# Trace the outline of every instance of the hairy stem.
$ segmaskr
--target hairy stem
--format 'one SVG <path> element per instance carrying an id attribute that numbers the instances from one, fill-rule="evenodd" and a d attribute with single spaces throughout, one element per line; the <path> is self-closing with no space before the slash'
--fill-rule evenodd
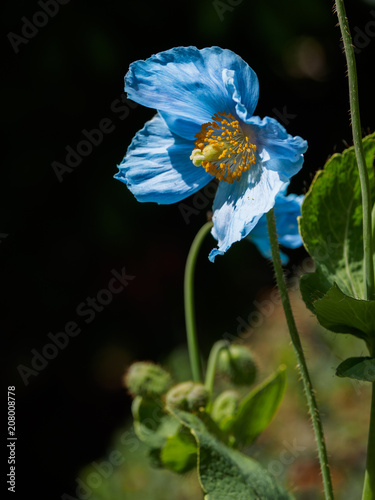
<path id="1" fill-rule="evenodd" d="M 317 445 L 325 495 L 326 500 L 334 500 L 333 491 L 323 430 L 319 412 L 315 396 L 298 332 L 292 311 L 281 261 L 275 221 L 274 210 L 272 209 L 267 215 L 267 222 L 276 279 L 285 314 L 288 327 L 292 343 L 297 360 L 299 370 L 303 385 Z"/>
<path id="2" fill-rule="evenodd" d="M 361 185 L 363 217 L 363 233 L 364 267 L 365 297 L 368 300 L 374 299 L 374 293 L 375 289 L 374 282 L 373 243 L 372 220 L 372 209 L 370 185 L 363 147 L 359 105 L 358 85 L 355 56 L 349 25 L 343 0 L 336 0 L 335 4 L 344 46 L 347 65 L 349 85 L 350 112 L 351 118 L 353 140 Z M 366 469 L 362 500 L 375 500 L 375 389 L 373 383 L 369 434 L 368 441 L 368 449 Z M 374 356 L 374 350 L 370 353 Z"/>
<path id="3" fill-rule="evenodd" d="M 365 298 L 369 300 L 374 298 L 374 271 L 373 254 L 372 227 L 371 214 L 372 208 L 370 186 L 363 147 L 359 103 L 357 74 L 354 50 L 347 17 L 343 0 L 336 0 L 335 4 L 341 32 L 343 41 L 347 64 L 349 88 L 350 110 L 353 140 L 361 185 L 363 216 L 363 235 L 364 257 L 365 291 Z"/>
<path id="4" fill-rule="evenodd" d="M 188 255 L 185 269 L 184 284 L 184 295 L 185 317 L 187 339 L 190 362 L 194 382 L 202 382 L 202 371 L 197 336 L 195 317 L 194 294 L 194 272 L 198 254 L 203 241 L 205 237 L 213 226 L 212 222 L 207 222 L 199 231 L 195 237 L 192 244 Z"/>
<path id="5" fill-rule="evenodd" d="M 372 393 L 371 411 L 370 418 L 370 424 L 368 440 L 368 446 L 367 463 L 365 476 L 364 483 L 362 500 L 375 500 L 375 387 L 373 382 Z"/>

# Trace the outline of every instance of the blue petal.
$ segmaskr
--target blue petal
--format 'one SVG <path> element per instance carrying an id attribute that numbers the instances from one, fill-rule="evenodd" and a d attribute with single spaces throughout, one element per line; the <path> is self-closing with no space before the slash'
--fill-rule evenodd
<path id="1" fill-rule="evenodd" d="M 283 246 L 289 248 L 297 248 L 303 245 L 299 231 L 298 222 L 298 218 L 301 214 L 301 207 L 304 197 L 303 195 L 298 196 L 294 194 L 291 194 L 287 196 L 279 196 L 276 198 L 275 209 L 275 215 L 277 231 L 279 239 L 279 243 Z"/>
<path id="2" fill-rule="evenodd" d="M 212 234 L 218 241 L 218 249 L 214 249 L 209 255 L 209 259 L 213 262 L 216 255 L 221 255 L 227 251 L 234 242 L 238 241 L 247 236 L 256 225 L 260 218 L 274 206 L 276 194 L 284 187 L 284 182 L 276 172 L 262 168 L 260 164 L 256 164 L 248 173 L 243 175 L 240 180 L 230 184 L 224 182 L 220 182 L 213 205 L 213 209 L 214 213 L 213 218 L 214 226 L 212 230 Z"/>
<path id="3" fill-rule="evenodd" d="M 145 106 L 178 116 L 200 125 L 209 121 L 215 113 L 220 112 L 235 113 L 236 106 L 241 98 L 241 103 L 252 113 L 257 102 L 259 90 L 257 77 L 251 68 L 237 55 L 230 50 L 217 47 L 206 48 L 199 50 L 195 47 L 177 47 L 154 55 L 145 61 L 137 61 L 131 64 L 125 79 L 125 89 L 129 98 Z M 236 95 L 233 101 L 233 89 L 228 83 L 228 70 L 236 83 Z M 176 129 L 172 131 L 178 133 Z"/>
<path id="4" fill-rule="evenodd" d="M 161 111 L 159 113 L 163 118 L 170 131 L 179 136 L 190 141 L 196 141 L 195 134 L 199 132 L 201 128 L 201 124 L 197 123 L 193 120 L 182 118 L 174 114 L 169 113 Z"/>
<path id="5" fill-rule="evenodd" d="M 270 170 L 279 172 L 281 178 L 287 181 L 301 169 L 304 159 L 303 155 L 306 151 L 308 146 L 306 141 L 298 136 L 294 137 L 288 134 L 283 126 L 273 118 L 266 117 L 262 120 L 258 117 L 251 117 L 246 120 L 248 128 L 249 139 L 257 145 L 257 152 L 262 161 L 264 167 Z"/>
<path id="6" fill-rule="evenodd" d="M 298 196 L 293 194 L 286 196 L 280 193 L 276 196 L 274 209 L 275 213 L 276 226 L 279 242 L 282 246 L 289 248 L 296 248 L 302 245 L 302 240 L 299 233 L 297 217 L 301 215 L 301 206 L 304 196 L 302 195 Z M 271 258 L 271 248 L 268 233 L 266 214 L 259 221 L 247 238 L 256 245 L 262 255 L 266 258 Z M 289 259 L 283 252 L 280 252 L 282 263 L 286 264 Z"/>
<path id="7" fill-rule="evenodd" d="M 153 119 L 146 123 L 143 129 L 136 134 L 122 162 L 118 167 L 119 171 L 114 177 L 125 183 L 138 200 L 142 202 L 156 202 L 160 204 L 169 204 L 178 202 L 196 192 L 212 180 L 212 176 L 204 171 L 204 169 L 193 165 L 189 157 L 195 144 L 172 134 L 161 117 L 157 114 Z"/>
<path id="8" fill-rule="evenodd" d="M 245 122 L 251 117 L 256 107 L 259 95 L 259 83 L 256 74 L 252 71 L 250 67 L 247 67 L 247 71 L 244 73 L 240 73 L 233 70 L 229 70 L 227 69 L 223 70 L 223 79 L 227 89 L 236 105 L 235 106 L 236 113 L 239 118 Z"/>

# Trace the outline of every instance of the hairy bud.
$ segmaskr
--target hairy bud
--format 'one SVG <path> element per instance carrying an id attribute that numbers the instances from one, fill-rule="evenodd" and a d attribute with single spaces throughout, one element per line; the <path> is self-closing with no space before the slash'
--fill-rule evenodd
<path id="1" fill-rule="evenodd" d="M 228 377 L 233 384 L 238 386 L 245 385 L 250 385 L 254 383 L 257 375 L 257 368 L 252 355 L 248 348 L 240 345 L 231 345 L 226 349 L 222 349 L 219 355 L 217 366 L 217 372 Z"/>
<path id="2" fill-rule="evenodd" d="M 172 382 L 170 374 L 161 367 L 151 362 L 137 362 L 132 364 L 125 375 L 124 380 L 125 385 L 133 396 L 137 396 L 137 395 L 150 398 L 162 396 L 170 387 Z"/>
<path id="3" fill-rule="evenodd" d="M 190 381 L 181 383 L 171 388 L 166 395 L 166 402 L 169 406 L 183 410 L 193 412 L 198 411 L 206 406 L 209 398 L 209 394 L 208 391 L 203 384 L 195 383 Z"/>

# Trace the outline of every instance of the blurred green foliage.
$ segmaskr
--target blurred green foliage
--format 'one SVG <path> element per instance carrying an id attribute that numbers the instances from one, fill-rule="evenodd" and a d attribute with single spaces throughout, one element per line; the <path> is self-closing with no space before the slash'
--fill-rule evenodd
<path id="1" fill-rule="evenodd" d="M 303 303 L 298 293 L 292 291 L 292 305 L 297 319 L 323 418 L 333 480 L 337 498 L 356 498 L 360 496 L 364 470 L 369 408 L 370 384 L 356 380 L 342 379 L 335 376 L 335 369 L 346 356 L 362 353 L 358 340 L 350 336 L 337 335 L 322 329 Z M 299 500 L 321 500 L 321 480 L 313 434 L 307 413 L 304 397 L 295 364 L 294 355 L 290 345 L 287 328 L 281 306 L 274 305 L 272 311 L 260 326 L 242 332 L 241 338 L 243 343 L 251 348 L 259 370 L 261 380 L 265 380 L 270 373 L 270 368 L 280 361 L 288 366 L 286 393 L 279 409 L 270 425 L 252 446 L 245 448 L 246 453 L 255 459 Z M 135 500 L 142 497 L 151 500 L 157 499 L 161 488 L 167 499 L 173 487 L 176 499 L 202 499 L 195 471 L 183 476 L 150 467 L 149 458 L 143 445 L 136 437 L 131 423 L 122 430 L 117 432 L 112 445 L 101 460 L 108 461 L 113 450 L 120 450 L 124 460 L 108 478 L 102 479 L 100 489 L 92 488 L 95 500 L 110 500 L 114 499 Z M 181 368 L 180 378 L 185 377 L 188 353 L 178 348 L 175 352 L 178 362 L 174 365 Z M 271 304 L 273 291 L 263 291 L 257 302 L 262 306 Z M 229 389 L 228 380 L 219 376 L 216 380 L 216 392 Z M 90 465 L 82 471 L 81 478 L 86 484 L 89 472 L 95 471 Z M 175 358 L 172 351 L 169 362 Z M 178 371 L 173 374 L 178 379 Z"/>

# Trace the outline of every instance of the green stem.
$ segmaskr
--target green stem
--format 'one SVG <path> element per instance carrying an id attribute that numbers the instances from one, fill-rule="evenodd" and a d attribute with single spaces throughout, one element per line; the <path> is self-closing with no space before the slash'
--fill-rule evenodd
<path id="1" fill-rule="evenodd" d="M 372 387 L 372 397 L 370 419 L 370 424 L 368 442 L 368 446 L 367 463 L 364 483 L 362 500 L 373 500 L 375 497 L 375 385 L 373 382 Z"/>
<path id="2" fill-rule="evenodd" d="M 370 415 L 370 422 L 368 439 L 366 469 L 363 488 L 362 500 L 375 500 L 375 383 L 372 383 L 372 393 Z M 372 357 L 375 357 L 375 352 L 374 341 L 368 345 Z"/>
<path id="3" fill-rule="evenodd" d="M 363 221 L 364 270 L 365 278 L 365 297 L 369 300 L 375 298 L 373 251 L 371 214 L 372 208 L 370 186 L 363 147 L 359 103 L 357 74 L 354 50 L 347 17 L 343 0 L 336 0 L 335 4 L 344 46 L 347 63 L 349 87 L 350 110 L 353 140 L 359 173 L 362 195 Z"/>
<path id="4" fill-rule="evenodd" d="M 185 269 L 184 284 L 184 295 L 185 317 L 186 328 L 189 356 L 193 379 L 196 382 L 202 382 L 202 371 L 198 346 L 195 318 L 194 295 L 194 275 L 195 267 L 199 250 L 205 237 L 212 227 L 212 222 L 207 222 L 199 231 L 195 237 L 192 244 L 188 255 Z"/>
<path id="5" fill-rule="evenodd" d="M 375 298 L 373 251 L 372 210 L 370 185 L 363 147 L 359 105 L 358 86 L 356 64 L 354 50 L 344 3 L 344 0 L 336 0 L 335 4 L 344 46 L 347 63 L 349 86 L 350 109 L 353 139 L 361 185 L 363 217 L 363 236 L 364 258 L 365 292 L 365 299 L 370 300 Z M 366 469 L 362 500 L 375 500 L 375 494 L 375 389 L 373 383 L 368 445 L 368 449 Z M 375 355 L 372 348 L 372 355 Z"/>
<path id="6" fill-rule="evenodd" d="M 323 481 L 325 496 L 326 500 L 333 500 L 333 492 L 330 474 L 324 435 L 317 404 L 300 339 L 292 311 L 281 261 L 275 221 L 274 211 L 273 209 L 267 213 L 267 222 L 273 262 L 277 284 L 282 302 L 292 343 L 297 360 L 298 366 L 304 389 L 315 435 Z"/>
<path id="7" fill-rule="evenodd" d="M 373 247 L 374 249 L 375 241 L 375 203 L 372 210 L 372 216 L 371 214 L 372 222 L 372 239 Z"/>
<path id="8" fill-rule="evenodd" d="M 205 381 L 205 386 L 210 394 L 210 399 L 206 409 L 208 411 L 210 410 L 213 390 L 214 387 L 215 375 L 217 363 L 221 350 L 228 348 L 228 341 L 224 340 L 218 340 L 213 346 L 210 353 L 208 360 Z"/>

